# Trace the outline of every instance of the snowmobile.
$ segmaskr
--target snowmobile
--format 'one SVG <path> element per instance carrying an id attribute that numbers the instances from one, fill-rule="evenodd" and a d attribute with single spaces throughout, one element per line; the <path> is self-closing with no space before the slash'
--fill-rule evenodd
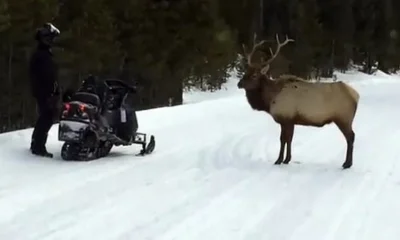
<path id="1" fill-rule="evenodd" d="M 152 134 L 148 142 L 148 134 L 137 132 L 138 126 L 136 112 L 132 106 L 126 101 L 128 95 L 135 92 L 135 88 L 118 79 L 107 79 L 98 84 L 92 76 L 85 80 L 80 88 L 69 96 L 67 100 L 63 99 L 63 106 L 60 112 L 58 135 L 58 140 L 64 142 L 61 152 L 62 159 L 69 161 L 88 161 L 101 158 L 107 156 L 110 152 L 113 146 L 126 146 L 134 144 L 138 144 L 142 146 L 141 152 L 135 155 L 142 155 L 151 154 L 155 147 L 155 138 Z"/>

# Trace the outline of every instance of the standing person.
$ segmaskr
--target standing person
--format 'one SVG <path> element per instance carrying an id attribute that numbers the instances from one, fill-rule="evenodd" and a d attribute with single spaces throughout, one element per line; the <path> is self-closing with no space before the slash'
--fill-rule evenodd
<path id="1" fill-rule="evenodd" d="M 54 60 L 53 61 L 52 47 L 55 38 L 61 33 L 55 26 L 50 23 L 46 23 L 36 32 L 35 39 L 37 42 L 37 47 L 30 60 L 30 79 L 32 94 L 36 102 L 39 116 L 35 125 L 32 137 L 30 150 L 33 154 L 46 157 L 52 158 L 53 154 L 49 153 L 46 148 L 47 137 L 50 129 L 53 124 L 53 119 L 57 111 L 58 97 L 60 93 L 57 80 L 58 69 Z"/>

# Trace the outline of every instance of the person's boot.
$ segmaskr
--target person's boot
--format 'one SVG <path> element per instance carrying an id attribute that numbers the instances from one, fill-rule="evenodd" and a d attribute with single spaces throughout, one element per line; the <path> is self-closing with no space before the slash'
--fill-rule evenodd
<path id="1" fill-rule="evenodd" d="M 32 138 L 31 147 L 30 146 L 31 153 L 35 155 L 44 157 L 53 158 L 53 154 L 48 152 L 44 144 L 46 142 L 47 138 L 47 135 L 44 140 L 39 142 L 36 140 Z"/>
<path id="2" fill-rule="evenodd" d="M 45 148 L 35 149 L 37 148 L 31 148 L 31 150 L 32 154 L 43 157 L 52 158 L 53 158 L 53 154 L 48 152 Z"/>

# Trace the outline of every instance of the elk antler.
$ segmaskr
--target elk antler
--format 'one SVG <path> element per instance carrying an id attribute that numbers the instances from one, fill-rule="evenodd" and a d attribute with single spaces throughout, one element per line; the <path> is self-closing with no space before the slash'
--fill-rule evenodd
<path id="1" fill-rule="evenodd" d="M 251 61 L 253 55 L 257 49 L 258 48 L 266 42 L 265 40 L 261 41 L 257 43 L 257 35 L 258 34 L 254 33 L 253 43 L 253 47 L 250 53 L 247 53 L 246 48 L 244 44 L 241 46 L 243 46 L 243 50 L 249 66 L 257 68 L 261 68 L 263 66 L 260 64 L 256 64 Z"/>
<path id="2" fill-rule="evenodd" d="M 294 40 L 293 39 L 289 39 L 287 35 L 286 36 L 286 40 L 282 43 L 280 42 L 278 34 L 276 34 L 276 38 L 277 42 L 278 45 L 276 50 L 274 54 L 271 48 L 270 49 L 270 50 L 272 57 L 264 63 L 262 64 L 265 65 L 261 70 L 262 75 L 263 74 L 266 74 L 269 70 L 271 62 L 276 58 L 280 51 L 282 47 L 289 43 L 290 42 L 294 42 Z"/>

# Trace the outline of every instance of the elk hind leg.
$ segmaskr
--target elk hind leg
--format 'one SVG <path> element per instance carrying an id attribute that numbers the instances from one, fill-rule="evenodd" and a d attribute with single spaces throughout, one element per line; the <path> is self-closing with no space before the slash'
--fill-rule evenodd
<path id="1" fill-rule="evenodd" d="M 283 163 L 286 164 L 288 164 L 291 160 L 291 148 L 294 131 L 294 124 L 288 124 L 285 128 L 285 137 L 287 146 L 286 147 L 286 157 Z"/>
<path id="2" fill-rule="evenodd" d="M 283 159 L 284 152 L 286 143 L 286 127 L 282 124 L 280 124 L 281 129 L 280 138 L 280 149 L 278 158 L 275 162 L 274 164 L 278 165 L 282 163 Z"/>
<path id="3" fill-rule="evenodd" d="M 347 143 L 347 147 L 346 156 L 345 160 L 342 166 L 345 169 L 349 168 L 352 166 L 353 162 L 353 151 L 355 138 L 355 134 L 352 128 L 351 123 L 349 124 L 344 123 L 340 121 L 336 121 L 338 122 L 335 122 L 338 127 L 343 134 L 345 138 Z"/>

